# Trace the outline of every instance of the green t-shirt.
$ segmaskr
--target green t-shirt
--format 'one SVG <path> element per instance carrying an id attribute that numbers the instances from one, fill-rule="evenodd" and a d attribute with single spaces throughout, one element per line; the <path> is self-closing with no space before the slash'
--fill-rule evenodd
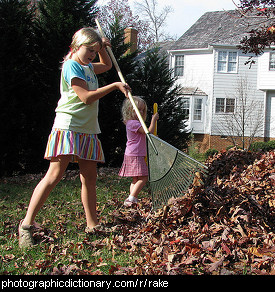
<path id="1" fill-rule="evenodd" d="M 98 122 L 98 106 L 99 102 L 98 100 L 88 105 L 84 104 L 76 94 L 71 86 L 71 80 L 74 78 L 79 78 L 85 80 L 87 83 L 89 90 L 96 90 L 98 87 L 98 81 L 93 69 L 92 63 L 85 67 L 79 64 L 80 63 L 70 59 L 65 61 L 62 68 L 60 87 L 61 97 L 55 110 L 56 114 L 53 129 L 59 129 L 70 130 L 81 133 L 94 134 L 100 134 L 100 128 Z"/>

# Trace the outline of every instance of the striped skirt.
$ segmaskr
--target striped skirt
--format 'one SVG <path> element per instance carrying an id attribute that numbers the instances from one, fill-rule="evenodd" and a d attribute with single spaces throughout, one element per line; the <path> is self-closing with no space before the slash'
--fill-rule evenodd
<path id="1" fill-rule="evenodd" d="M 96 134 L 90 134 L 80 133 L 68 130 L 57 129 L 53 129 L 49 136 L 44 158 L 49 160 L 53 157 L 56 157 L 62 155 L 72 155 L 72 162 L 78 162 L 78 159 L 91 160 L 99 162 L 105 162 L 104 155 L 101 143 Z"/>

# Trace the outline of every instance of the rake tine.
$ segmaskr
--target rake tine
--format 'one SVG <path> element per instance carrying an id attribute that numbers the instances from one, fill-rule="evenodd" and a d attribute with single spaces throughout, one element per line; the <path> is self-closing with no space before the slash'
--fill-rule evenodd
<path id="1" fill-rule="evenodd" d="M 203 174 L 207 174 L 207 167 L 182 152 L 178 150 L 175 157 L 174 161 L 167 172 L 161 177 L 150 182 L 151 187 L 152 191 L 152 209 L 156 209 L 163 205 L 167 203 L 171 197 L 178 197 L 188 190 L 190 186 L 194 181 L 197 171 Z"/>

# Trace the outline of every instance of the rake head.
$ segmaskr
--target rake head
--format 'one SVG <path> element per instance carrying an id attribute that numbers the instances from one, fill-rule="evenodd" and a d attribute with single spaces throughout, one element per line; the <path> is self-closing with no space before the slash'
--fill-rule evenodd
<path id="1" fill-rule="evenodd" d="M 149 181 L 151 189 L 153 209 L 156 209 L 166 204 L 171 197 L 181 197 L 194 181 L 194 179 L 200 177 L 200 174 L 207 174 L 207 167 L 166 142 L 155 136 L 150 134 L 150 139 L 147 139 L 147 156 L 149 172 Z"/>

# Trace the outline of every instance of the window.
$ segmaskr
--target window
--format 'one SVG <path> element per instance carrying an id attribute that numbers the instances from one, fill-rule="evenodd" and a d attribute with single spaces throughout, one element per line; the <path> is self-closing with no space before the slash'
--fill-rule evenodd
<path id="1" fill-rule="evenodd" d="M 218 69 L 217 67 L 218 72 L 229 73 L 236 73 L 237 71 L 237 52 L 221 51 L 219 51 L 218 54 Z"/>
<path id="2" fill-rule="evenodd" d="M 228 52 L 228 72 L 237 72 L 237 52 Z"/>
<path id="3" fill-rule="evenodd" d="M 202 98 L 195 98 L 194 103 L 194 121 L 201 121 L 202 119 Z"/>
<path id="4" fill-rule="evenodd" d="M 183 76 L 184 74 L 184 56 L 182 55 L 176 55 L 175 58 L 175 76 Z"/>
<path id="5" fill-rule="evenodd" d="M 235 109 L 235 99 L 233 98 L 216 98 L 216 113 L 234 113 Z"/>
<path id="6" fill-rule="evenodd" d="M 221 50 L 218 54 L 218 72 L 226 72 L 227 62 L 227 52 L 223 52 Z"/>
<path id="7" fill-rule="evenodd" d="M 222 113 L 224 112 L 224 108 L 225 100 L 224 98 L 217 98 L 216 101 L 216 113 Z"/>
<path id="8" fill-rule="evenodd" d="M 273 70 L 271 71 L 275 70 L 275 53 L 270 53 L 269 68 L 269 70 Z"/>
<path id="9" fill-rule="evenodd" d="M 235 109 L 235 99 L 229 98 L 226 99 L 225 112 L 228 113 L 234 113 Z"/>
<path id="10" fill-rule="evenodd" d="M 184 99 L 183 97 L 183 105 L 184 119 L 187 120 L 189 119 L 190 109 L 190 98 L 185 97 Z"/>

